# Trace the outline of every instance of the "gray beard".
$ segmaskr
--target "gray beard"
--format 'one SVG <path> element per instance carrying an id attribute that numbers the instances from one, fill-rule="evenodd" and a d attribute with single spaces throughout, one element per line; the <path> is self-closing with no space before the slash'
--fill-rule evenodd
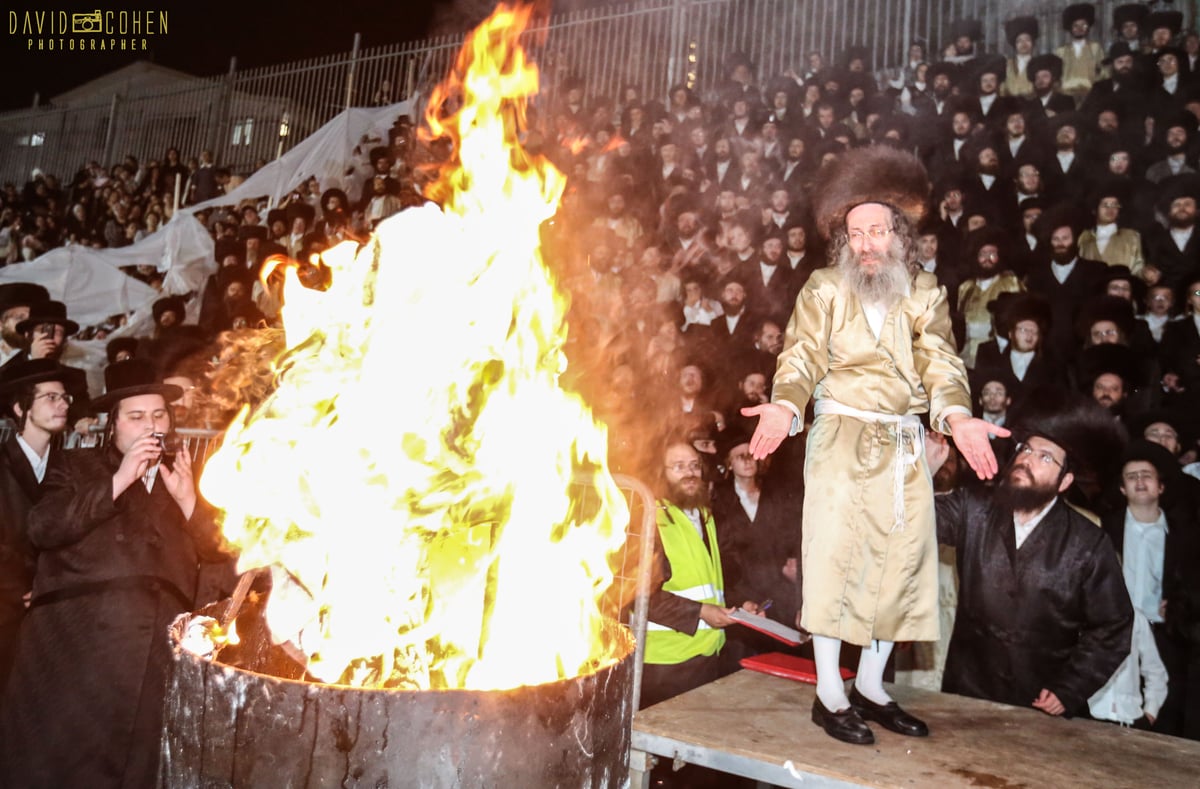
<path id="1" fill-rule="evenodd" d="M 842 279 L 843 287 L 856 295 L 863 303 L 876 304 L 889 308 L 907 294 L 909 288 L 910 274 L 902 255 L 893 244 L 884 254 L 880 265 L 876 271 L 870 272 L 859 263 L 859 255 L 846 246 L 841 249 L 837 256 L 836 264 Z"/>

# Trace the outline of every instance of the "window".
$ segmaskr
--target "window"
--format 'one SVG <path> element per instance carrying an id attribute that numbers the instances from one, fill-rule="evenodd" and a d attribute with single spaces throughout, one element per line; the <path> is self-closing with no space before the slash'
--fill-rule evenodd
<path id="1" fill-rule="evenodd" d="M 236 146 L 248 146 L 251 144 L 254 122 L 254 118 L 245 118 L 234 123 L 233 127 L 231 145 Z"/>
<path id="2" fill-rule="evenodd" d="M 16 138 L 16 145 L 20 147 L 34 147 L 43 146 L 45 142 L 45 132 L 34 132 L 27 135 L 21 135 Z"/>

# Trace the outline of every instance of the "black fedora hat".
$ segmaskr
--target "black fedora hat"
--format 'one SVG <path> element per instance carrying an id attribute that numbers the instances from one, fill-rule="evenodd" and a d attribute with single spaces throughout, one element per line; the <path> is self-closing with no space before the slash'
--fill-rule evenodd
<path id="1" fill-rule="evenodd" d="M 50 300 L 50 295 L 46 288 L 37 284 L 25 282 L 13 282 L 0 285 L 0 314 L 11 308 L 21 306 L 32 307 L 36 304 Z"/>
<path id="2" fill-rule="evenodd" d="M 79 325 L 74 321 L 68 319 L 66 315 L 66 306 L 60 301 L 48 300 L 31 306 L 29 317 L 16 325 L 16 332 L 23 333 L 31 330 L 36 326 L 42 324 L 51 324 L 62 325 L 67 336 L 75 334 L 79 329 Z"/>
<path id="3" fill-rule="evenodd" d="M 105 369 L 105 394 L 92 401 L 92 408 L 96 413 L 109 410 L 123 399 L 146 394 L 160 394 L 168 404 L 180 398 L 184 392 L 181 387 L 162 383 L 154 364 L 147 360 L 135 358 L 109 364 Z"/>
<path id="4" fill-rule="evenodd" d="M 0 369 L 0 396 L 11 394 L 22 386 L 51 381 L 60 381 L 69 389 L 79 386 L 83 383 L 85 375 L 82 370 L 60 364 L 56 360 L 44 359 L 32 359 L 12 364 Z"/>

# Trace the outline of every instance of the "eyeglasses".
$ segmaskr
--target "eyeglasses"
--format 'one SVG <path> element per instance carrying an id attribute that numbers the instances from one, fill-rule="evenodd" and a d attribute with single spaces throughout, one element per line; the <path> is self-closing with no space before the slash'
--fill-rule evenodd
<path id="1" fill-rule="evenodd" d="M 859 243 L 863 243 L 868 237 L 876 241 L 882 240 L 887 237 L 893 232 L 893 228 L 877 226 L 873 226 L 865 230 L 853 230 L 848 233 L 848 238 L 850 242 Z"/>
<path id="2" fill-rule="evenodd" d="M 678 474 L 682 474 L 686 472 L 700 473 L 703 469 L 702 463 L 698 461 L 688 462 L 689 463 L 679 462 L 672 464 L 667 464 L 665 468 Z"/>
<path id="3" fill-rule="evenodd" d="M 66 393 L 52 392 L 49 392 L 34 396 L 33 400 L 44 399 L 48 400 L 53 406 L 60 402 L 64 402 L 68 405 L 72 404 L 74 399 L 72 395 Z"/>
<path id="4" fill-rule="evenodd" d="M 1043 465 L 1056 465 L 1063 469 L 1063 464 L 1058 461 L 1047 451 L 1039 451 L 1025 443 L 1018 443 L 1015 448 L 1018 455 L 1033 456 L 1037 457 Z"/>

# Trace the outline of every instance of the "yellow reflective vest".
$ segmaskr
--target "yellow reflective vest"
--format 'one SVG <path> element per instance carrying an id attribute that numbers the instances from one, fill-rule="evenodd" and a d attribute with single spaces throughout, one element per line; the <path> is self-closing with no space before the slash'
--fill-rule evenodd
<path id="1" fill-rule="evenodd" d="M 671 577 L 662 586 L 663 590 L 698 602 L 724 606 L 724 584 L 714 522 L 711 512 L 704 510 L 704 526 L 711 552 L 692 522 L 678 507 L 660 500 L 657 515 L 657 525 L 662 546 L 671 568 Z M 701 619 L 693 636 L 649 621 L 646 639 L 645 662 L 653 664 L 679 664 L 693 657 L 716 654 L 726 641 L 723 629 L 713 628 Z"/>

